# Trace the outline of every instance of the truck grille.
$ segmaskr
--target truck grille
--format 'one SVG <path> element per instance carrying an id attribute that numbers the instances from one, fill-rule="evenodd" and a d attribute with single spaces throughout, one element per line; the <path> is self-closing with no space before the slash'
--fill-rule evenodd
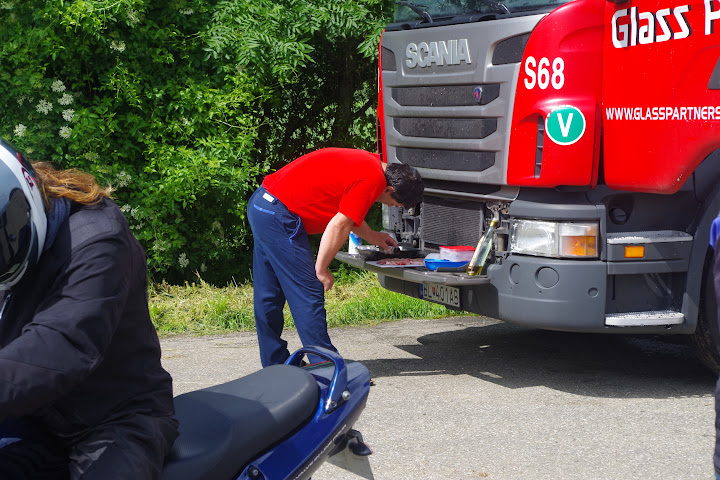
<path id="1" fill-rule="evenodd" d="M 389 28 L 382 36 L 381 65 L 383 120 L 383 154 L 389 163 L 397 162 L 417 167 L 426 184 L 418 227 L 402 235 L 419 238 L 422 246 L 431 250 L 444 245 L 475 246 L 485 228 L 486 202 L 505 202 L 515 198 L 516 191 L 507 186 L 507 165 L 513 101 L 524 50 L 532 31 L 546 13 L 504 16 L 501 20 L 471 21 L 440 28 Z M 462 39 L 469 44 L 469 58 L 461 62 L 453 57 L 429 58 L 429 50 Z M 422 44 L 426 54 L 422 62 L 411 59 L 409 47 L 413 44 L 419 53 Z"/>
<path id="2" fill-rule="evenodd" d="M 480 202 L 457 200 L 426 195 L 423 201 L 421 218 L 425 248 L 431 248 L 443 245 L 456 245 L 475 246 L 480 236 L 481 228 L 483 224 L 483 214 Z"/>
<path id="3" fill-rule="evenodd" d="M 487 137 L 497 129 L 497 119 L 466 119 L 460 118 L 448 119 L 436 118 L 438 119 L 420 118 L 395 118 L 394 123 L 395 129 L 404 136 L 408 136 L 432 138 L 467 139 L 474 138 L 479 139 Z"/>
<path id="4" fill-rule="evenodd" d="M 389 89 L 395 102 L 404 109 L 402 116 L 396 116 L 392 118 L 393 131 L 409 142 L 426 141 L 431 138 L 446 141 L 459 140 L 465 142 L 482 141 L 498 130 L 498 117 L 480 116 L 472 110 L 491 103 L 500 96 L 500 84 L 471 85 L 448 85 L 405 87 L 397 87 Z M 420 168 L 451 171 L 480 172 L 492 167 L 496 162 L 496 152 L 489 149 L 463 149 L 458 146 L 450 149 L 406 147 L 397 145 L 395 155 L 398 161 Z M 454 106 L 470 109 L 464 116 L 455 115 Z M 477 102 L 474 91 L 479 88 L 482 92 Z M 424 112 L 418 116 L 410 116 L 417 113 L 417 108 Z"/>
<path id="5" fill-rule="evenodd" d="M 431 149 L 407 148 L 401 147 L 396 149 L 396 156 L 399 161 L 417 168 L 439 169 L 470 172 L 477 171 L 482 171 L 494 165 L 495 161 L 495 152 L 458 151 L 454 150 L 443 151 Z"/>
<path id="6" fill-rule="evenodd" d="M 458 140 L 483 140 L 498 130 L 498 118 L 445 118 L 438 115 L 434 117 L 396 117 L 392 119 L 394 130 L 404 138 Z M 402 107 L 474 107 L 487 104 L 498 98 L 500 90 L 499 84 L 487 84 L 483 85 L 454 85 L 406 87 L 391 88 L 392 98 Z M 477 172 L 483 171 L 495 164 L 495 151 L 459 150 L 446 150 L 398 147 L 395 154 L 398 161 L 417 167 L 426 169 Z M 477 87 L 483 90 L 479 102 L 475 100 L 474 92 Z"/>
<path id="7" fill-rule="evenodd" d="M 485 105 L 498 98 L 500 90 L 500 84 L 486 84 L 482 85 L 474 84 L 468 85 L 451 85 L 429 86 L 405 87 L 397 87 L 392 89 L 392 97 L 399 105 L 406 106 L 429 106 L 433 107 L 450 106 L 466 106 Z M 482 95 L 479 102 L 475 100 L 475 89 L 479 87 L 482 89 Z"/>
<path id="8" fill-rule="evenodd" d="M 390 29 L 382 35 L 382 80 L 384 140 L 384 154 L 388 161 L 406 163 L 421 169 L 422 178 L 459 183 L 502 186 L 506 184 L 508 134 L 511 126 L 512 102 L 524 49 L 530 34 L 544 14 L 526 15 L 486 21 L 453 24 L 446 28 Z M 452 62 L 444 57 L 422 64 L 410 61 L 407 53 L 409 45 L 444 45 L 455 39 L 468 39 L 470 61 Z"/>

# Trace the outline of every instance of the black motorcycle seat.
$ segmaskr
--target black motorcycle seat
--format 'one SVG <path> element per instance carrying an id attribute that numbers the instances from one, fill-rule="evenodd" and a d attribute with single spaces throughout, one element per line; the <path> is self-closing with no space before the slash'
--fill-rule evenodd
<path id="1" fill-rule="evenodd" d="M 233 478 L 254 458 L 292 433 L 311 418 L 319 405 L 319 388 L 313 376 L 301 368 L 285 365 L 274 365 L 238 379 L 219 385 L 179 395 L 174 400 L 176 416 L 179 421 L 179 435 L 166 459 L 161 480 L 223 480 Z"/>

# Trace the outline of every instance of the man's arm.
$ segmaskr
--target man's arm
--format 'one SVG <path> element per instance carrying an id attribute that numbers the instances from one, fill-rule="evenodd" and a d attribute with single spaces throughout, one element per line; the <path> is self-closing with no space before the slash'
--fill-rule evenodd
<path id="1" fill-rule="evenodd" d="M 350 232 L 354 225 L 354 221 L 342 213 L 337 213 L 329 222 L 322 236 L 317 257 L 315 266 L 316 276 L 323 284 L 325 291 L 331 290 L 334 282 L 334 278 L 328 268 L 332 260 L 343 245 L 347 240 Z"/>
<path id="2" fill-rule="evenodd" d="M 374 231 L 364 220 L 359 227 L 354 227 L 354 221 L 342 213 L 337 213 L 329 223 L 324 232 L 321 239 L 318 255 L 316 261 L 316 276 L 323 284 L 326 291 L 330 290 L 334 284 L 334 279 L 328 268 L 330 263 L 337 253 L 347 240 L 351 230 L 369 243 L 379 246 L 388 252 L 391 246 L 397 246 L 396 240 L 386 233 Z"/>

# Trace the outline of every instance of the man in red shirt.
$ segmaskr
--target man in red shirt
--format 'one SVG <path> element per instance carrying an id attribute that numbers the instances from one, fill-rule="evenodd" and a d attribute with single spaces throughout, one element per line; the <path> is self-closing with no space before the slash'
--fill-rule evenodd
<path id="1" fill-rule="evenodd" d="M 315 345 L 335 350 L 327 332 L 324 292 L 332 288 L 335 279 L 327 267 L 346 241 L 351 231 L 365 240 L 386 250 L 398 243 L 387 233 L 374 231 L 364 220 L 371 205 L 378 202 L 391 206 L 413 206 L 420 202 L 424 187 L 418 171 L 407 164 L 382 164 L 379 155 L 360 150 L 335 148 L 326 148 L 304 155 L 265 178 L 248 203 L 248 218 L 254 237 L 253 273 L 255 318 L 262 365 L 267 366 L 284 362 L 288 357 L 287 343 L 281 337 L 284 322 L 282 312 L 286 299 L 303 345 Z M 322 237 L 316 260 L 309 244 L 308 235 L 321 233 Z"/>

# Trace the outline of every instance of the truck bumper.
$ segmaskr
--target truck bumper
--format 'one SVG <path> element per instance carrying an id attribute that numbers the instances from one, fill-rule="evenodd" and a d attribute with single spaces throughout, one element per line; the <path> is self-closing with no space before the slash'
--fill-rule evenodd
<path id="1" fill-rule="evenodd" d="M 598 260 L 582 261 L 564 260 L 510 254 L 499 263 L 489 265 L 484 276 L 469 276 L 464 273 L 438 273 L 420 267 L 410 268 L 381 268 L 366 262 L 361 256 L 340 252 L 335 258 L 356 267 L 378 273 L 380 285 L 389 290 L 416 298 L 422 298 L 422 284 L 437 284 L 459 288 L 460 309 L 509 322 L 537 328 L 564 331 L 607 333 L 684 333 L 681 326 L 646 326 L 618 327 L 606 325 L 606 304 L 608 288 L 608 263 Z"/>
<path id="2" fill-rule="evenodd" d="M 488 266 L 486 276 L 470 277 L 464 274 L 452 275 L 434 273 L 423 282 L 416 278 L 426 272 L 415 269 L 414 278 L 401 277 L 403 269 L 385 269 L 379 276 L 380 283 L 386 289 L 421 299 L 421 283 L 435 283 L 458 287 L 460 291 L 460 309 L 514 323 L 545 329 L 553 329 L 567 331 L 605 331 L 604 319 L 607 265 L 599 261 L 557 261 L 552 259 L 517 256 L 511 256 L 501 263 Z M 476 283 L 468 284 L 461 283 L 454 278 L 476 279 Z"/>
<path id="3" fill-rule="evenodd" d="M 488 267 L 488 273 L 494 293 L 497 298 L 497 316 L 511 322 L 546 329 L 555 329 L 567 331 L 605 331 L 605 310 L 607 286 L 607 265 L 600 261 L 578 261 L 558 260 L 546 258 L 511 255 L 500 264 L 495 264 Z"/>

